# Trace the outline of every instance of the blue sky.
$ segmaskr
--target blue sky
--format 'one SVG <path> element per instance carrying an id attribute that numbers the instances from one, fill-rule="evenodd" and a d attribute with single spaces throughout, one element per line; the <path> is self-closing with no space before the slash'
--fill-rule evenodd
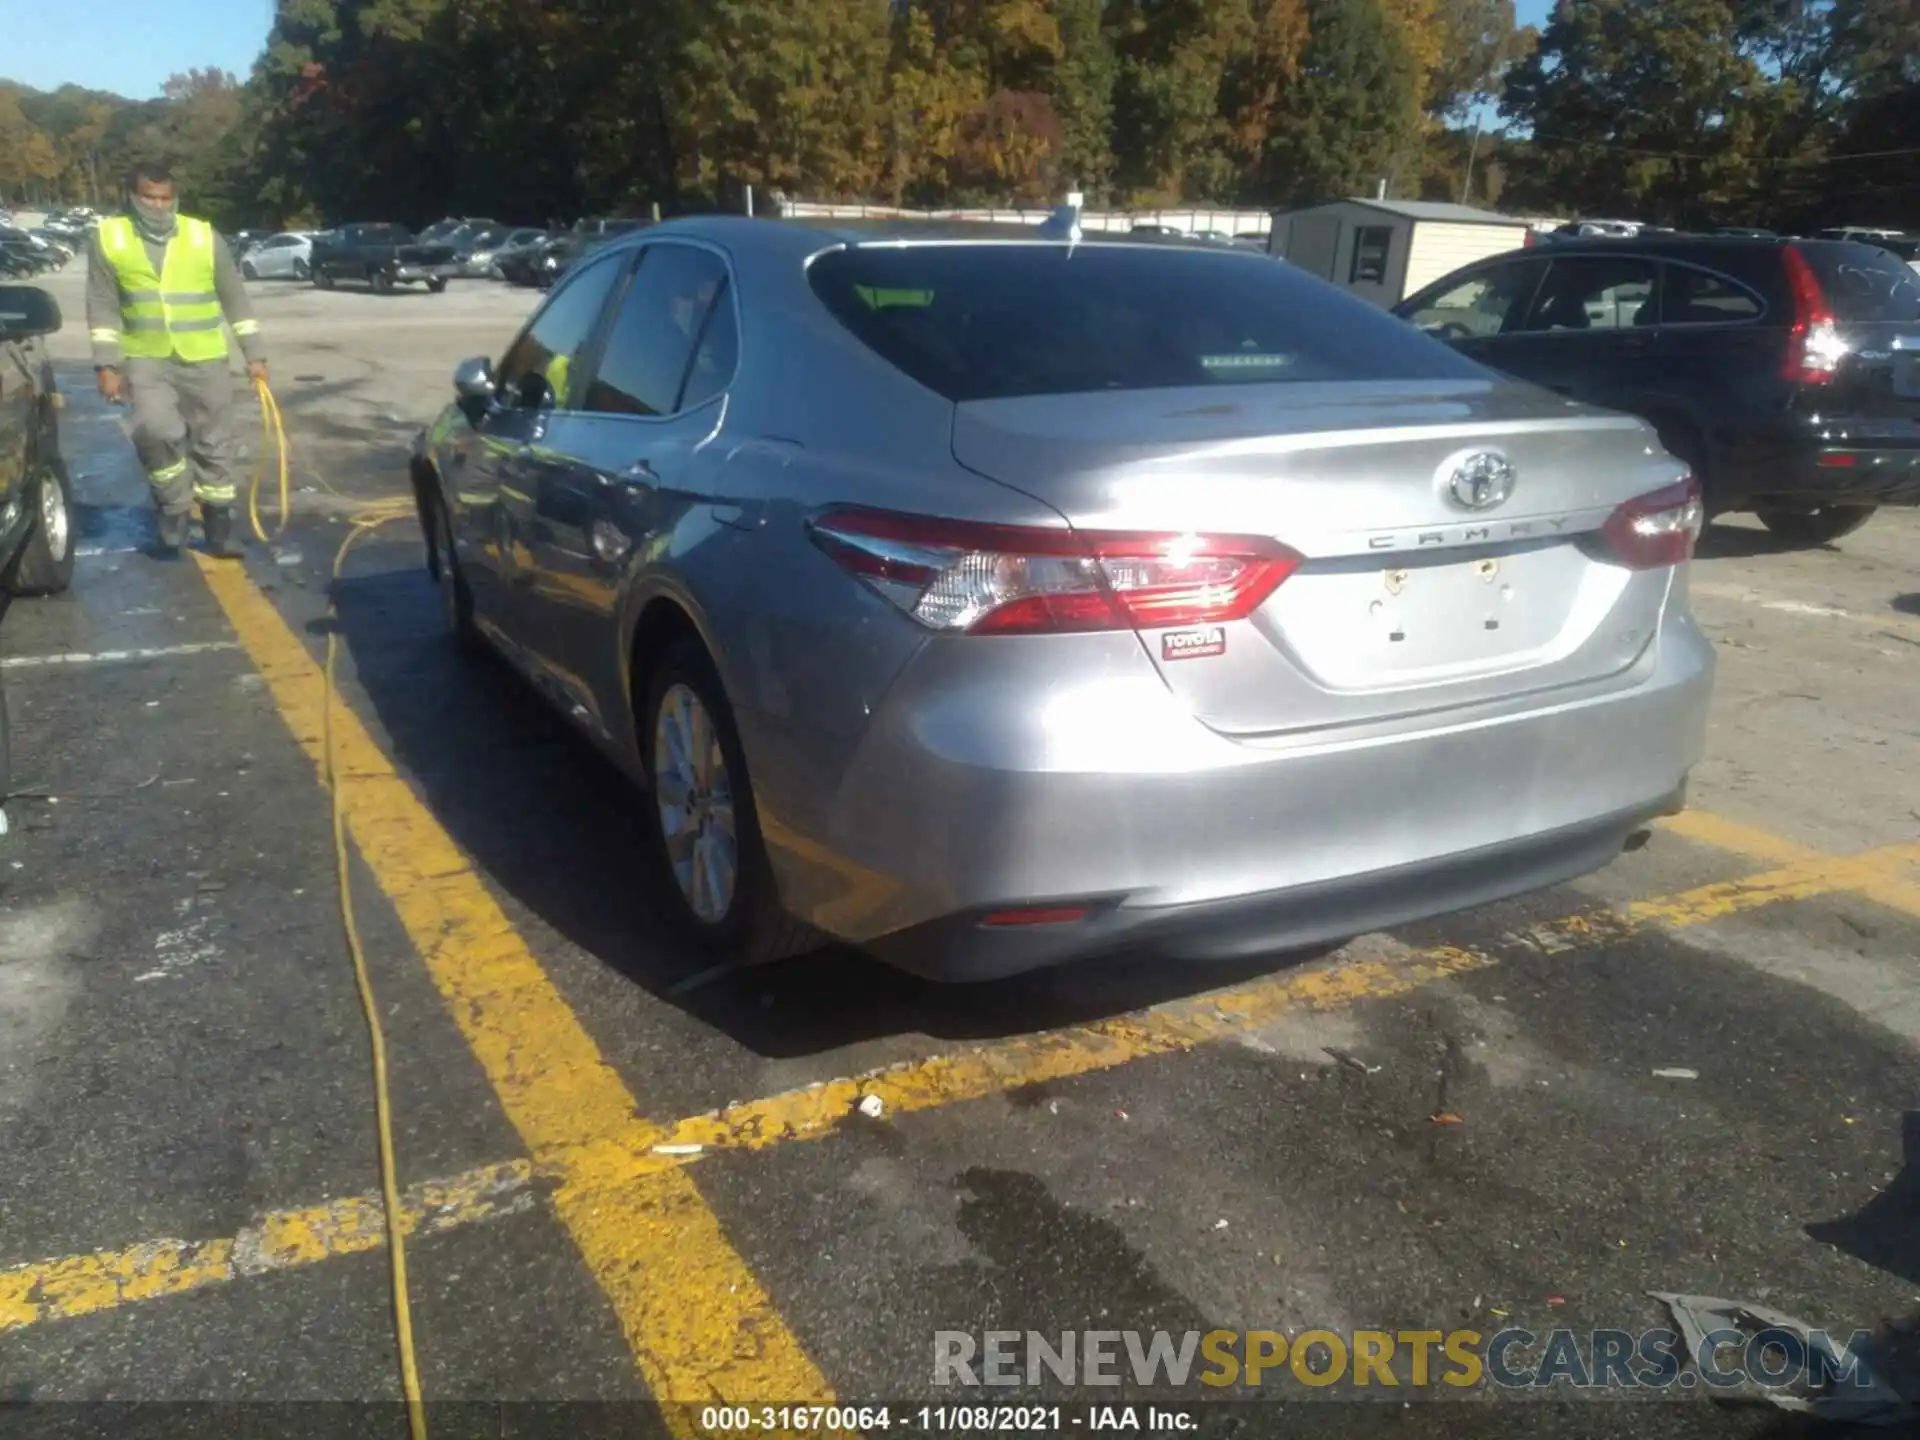
<path id="1" fill-rule="evenodd" d="M 213 65 L 245 78 L 264 43 L 275 10 L 273 0 L 64 0 L 0 0 L 0 77 L 45 90 L 70 82 L 139 99 L 155 97 L 169 74 Z M 1516 0 L 1519 23 L 1544 24 L 1552 0 Z"/>
<path id="2" fill-rule="evenodd" d="M 210 66 L 231 71 L 244 79 L 263 46 L 274 15 L 274 0 L 0 0 L 0 77 L 48 91 L 68 82 L 140 99 L 154 98 L 170 74 Z"/>

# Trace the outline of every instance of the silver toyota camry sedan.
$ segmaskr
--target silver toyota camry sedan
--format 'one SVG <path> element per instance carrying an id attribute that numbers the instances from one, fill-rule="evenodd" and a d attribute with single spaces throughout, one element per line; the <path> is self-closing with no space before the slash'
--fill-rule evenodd
<path id="1" fill-rule="evenodd" d="M 1689 610 L 1686 572 L 1703 519 L 1696 483 L 1643 423 L 1499 377 L 1361 300 L 1264 256 L 1213 247 L 837 232 L 796 223 L 718 217 L 665 223 L 604 248 L 566 276 L 500 357 L 458 367 L 454 402 L 419 440 L 413 467 L 429 558 L 454 635 L 498 649 L 631 776 L 656 823 L 661 886 L 688 935 L 723 955 L 753 962 L 838 939 L 930 977 L 986 979 L 1100 953 L 1149 949 L 1174 961 L 1236 956 L 1336 939 L 1508 897 L 1601 868 L 1649 818 L 1675 811 L 1701 747 L 1714 659 Z"/>

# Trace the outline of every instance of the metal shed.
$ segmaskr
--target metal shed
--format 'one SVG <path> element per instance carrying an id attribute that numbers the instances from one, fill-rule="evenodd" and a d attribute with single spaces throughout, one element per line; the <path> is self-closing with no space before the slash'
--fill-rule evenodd
<path id="1" fill-rule="evenodd" d="M 1276 214 L 1269 244 L 1270 253 L 1383 306 L 1389 306 L 1450 271 L 1483 258 L 1533 243 L 1527 221 L 1465 206 L 1438 202 L 1348 199 Z"/>

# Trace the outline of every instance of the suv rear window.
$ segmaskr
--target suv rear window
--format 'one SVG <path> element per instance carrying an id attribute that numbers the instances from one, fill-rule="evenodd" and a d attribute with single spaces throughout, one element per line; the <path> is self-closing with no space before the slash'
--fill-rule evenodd
<path id="1" fill-rule="evenodd" d="M 1920 322 L 1920 275 L 1899 258 L 1876 246 L 1857 242 L 1835 242 L 1805 246 L 1803 251 L 1818 278 L 1837 319 L 1843 322 Z"/>
<path id="2" fill-rule="evenodd" d="M 1486 378 L 1489 372 L 1374 306 L 1273 259 L 1236 253 L 1128 244 L 989 243 L 856 247 L 821 255 L 808 270 L 812 288 L 836 319 L 876 353 L 914 379 L 954 402 L 1023 396 L 1278 382 Z"/>

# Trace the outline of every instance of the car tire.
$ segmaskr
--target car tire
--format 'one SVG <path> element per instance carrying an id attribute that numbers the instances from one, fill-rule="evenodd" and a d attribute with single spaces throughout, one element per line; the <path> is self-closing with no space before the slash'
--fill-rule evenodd
<path id="1" fill-rule="evenodd" d="M 395 287 L 395 283 L 391 275 L 384 271 L 375 271 L 369 272 L 369 283 L 375 294 L 386 295 L 393 293 Z"/>
<path id="2" fill-rule="evenodd" d="M 243 278 L 249 281 L 256 281 L 260 278 L 257 269 L 251 261 L 243 261 L 240 268 Z"/>
<path id="3" fill-rule="evenodd" d="M 445 630 L 459 651 L 465 654 L 478 654 L 483 648 L 483 641 L 475 621 L 472 595 L 453 544 L 451 519 L 444 499 L 435 496 L 432 509 L 433 521 L 428 538 L 430 553 L 428 567 L 437 584 Z"/>
<path id="4" fill-rule="evenodd" d="M 438 294 L 442 293 L 447 289 L 448 281 L 445 277 L 430 278 L 426 283 L 426 287 L 429 293 Z"/>
<path id="5" fill-rule="evenodd" d="M 306 260 L 297 258 L 293 261 L 292 270 L 293 275 L 296 280 L 305 280 L 309 278 L 310 272 L 310 266 Z"/>
<path id="6" fill-rule="evenodd" d="M 71 584 L 76 561 L 75 518 L 71 487 L 63 466 L 58 461 L 41 466 L 34 501 L 36 512 L 32 526 L 5 579 L 5 590 L 13 596 L 40 596 L 65 592 Z"/>
<path id="7" fill-rule="evenodd" d="M 672 925 L 691 947 L 717 963 L 764 964 L 817 947 L 819 932 L 784 911 L 761 833 L 744 755 L 723 686 L 708 654 L 696 639 L 687 638 L 673 643 L 650 669 L 639 719 L 639 746 L 649 785 L 650 832 L 657 888 Z"/>
<path id="8" fill-rule="evenodd" d="M 334 288 L 335 281 L 331 273 L 324 269 L 315 269 L 312 273 L 312 282 L 315 287 L 324 290 L 330 290 Z"/>
<path id="9" fill-rule="evenodd" d="M 1877 510 L 1877 505 L 1861 504 L 1808 505 L 1756 505 L 1755 512 L 1762 523 L 1771 533 L 1783 540 L 1796 545 L 1816 545 L 1825 544 L 1859 530 Z"/>

